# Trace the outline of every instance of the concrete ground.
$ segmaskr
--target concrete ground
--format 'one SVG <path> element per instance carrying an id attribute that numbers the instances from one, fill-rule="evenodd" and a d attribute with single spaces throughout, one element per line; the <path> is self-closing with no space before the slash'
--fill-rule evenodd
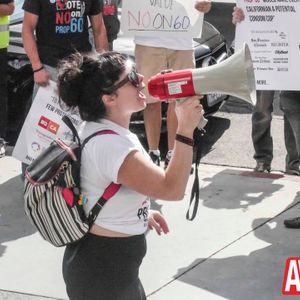
<path id="1" fill-rule="evenodd" d="M 169 300 L 230 299 L 235 300 L 270 299 L 284 299 L 281 290 L 286 258 L 299 256 L 299 246 L 300 230 L 285 229 L 283 222 L 285 218 L 299 216 L 300 187 L 300 177 L 285 175 L 282 171 L 284 156 L 282 129 L 283 118 L 275 115 L 274 138 L 277 157 L 274 161 L 275 170 L 270 174 L 263 175 L 252 172 L 252 152 L 250 135 L 250 114 L 238 114 L 219 112 L 214 121 L 214 130 L 221 124 L 227 129 L 215 137 L 210 139 L 212 151 L 208 151 L 202 160 L 199 168 L 200 184 L 200 202 L 197 216 L 193 222 L 185 220 L 191 189 L 194 177 L 190 178 L 184 201 L 174 203 L 159 201 L 153 202 L 153 207 L 161 211 L 168 220 L 171 232 L 167 235 L 159 237 L 154 233 L 147 234 L 148 252 L 142 266 L 140 275 L 149 300 Z M 0 160 L 0 299 L 20 300 L 67 299 L 61 272 L 61 262 L 64 249 L 54 247 L 43 241 L 23 212 L 22 185 L 20 178 L 20 162 L 9 156 Z M 223 125 L 229 122 L 229 127 Z"/>
<path id="2" fill-rule="evenodd" d="M 284 175 L 285 151 L 283 141 L 283 120 L 277 104 L 272 124 L 272 134 L 274 141 L 274 157 L 271 174 L 254 174 L 253 148 L 251 140 L 251 108 L 231 98 L 217 115 L 209 120 L 204 138 L 204 156 L 199 167 L 200 185 L 200 202 L 197 216 L 193 222 L 185 220 L 194 176 L 190 177 L 185 197 L 182 202 L 171 203 L 158 200 L 153 203 L 153 208 L 160 210 L 167 218 L 171 230 L 168 235 L 159 237 L 154 233 L 147 234 L 148 252 L 141 268 L 140 276 L 149 300 L 217 300 L 221 299 L 242 300 L 262 300 L 285 299 L 281 292 L 285 263 L 289 257 L 298 257 L 300 249 L 300 230 L 285 229 L 283 219 L 300 215 L 300 177 Z M 56 248 L 43 241 L 24 213 L 22 194 L 23 186 L 20 177 L 21 167 L 19 162 L 8 155 L 0 160 L 0 300 L 58 300 L 67 299 L 61 272 L 63 248 Z M 122 51 L 132 49 L 131 41 L 119 39 L 117 46 L 122 46 Z M 227 35 L 228 40 L 232 39 L 232 29 L 230 26 Z M 224 15 L 225 11 L 216 9 L 215 15 Z M 230 15 L 231 7 L 225 13 Z"/>

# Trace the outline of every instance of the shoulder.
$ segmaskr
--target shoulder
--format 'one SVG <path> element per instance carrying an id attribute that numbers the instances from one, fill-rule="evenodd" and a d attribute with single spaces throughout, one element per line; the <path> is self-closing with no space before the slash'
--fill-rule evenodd
<path id="1" fill-rule="evenodd" d="M 96 132 L 94 137 L 87 142 L 86 148 L 92 148 L 97 149 L 97 151 L 107 152 L 108 155 L 113 154 L 117 155 L 124 152 L 130 151 L 136 148 L 137 144 L 135 140 L 135 136 L 130 134 L 124 134 L 123 132 L 119 132 L 111 129 L 104 129 Z"/>
<path id="2" fill-rule="evenodd" d="M 41 1 L 39 0 L 25 0 L 22 7 L 25 12 L 34 13 L 32 14 L 39 15 L 40 13 L 40 9 Z"/>
<path id="3" fill-rule="evenodd" d="M 87 13 L 90 16 L 94 16 L 100 14 L 102 11 L 102 1 L 96 0 L 89 0 L 90 6 L 89 4 L 89 9 Z"/>
<path id="4" fill-rule="evenodd" d="M 101 136 L 101 140 L 105 139 L 110 140 L 134 140 L 136 136 L 136 135 L 130 132 L 129 130 L 122 127 L 112 122 L 105 120 L 104 120 L 100 122 L 84 122 L 80 128 L 79 130 L 79 134 L 82 140 L 86 139 L 89 136 L 93 134 L 97 133 L 97 136 Z"/>
<path id="5" fill-rule="evenodd" d="M 140 147 L 140 144 L 136 135 L 132 133 L 128 130 L 115 124 L 111 122 L 105 121 L 104 123 L 86 122 L 80 130 L 80 136 L 82 141 L 83 141 L 90 136 L 96 133 L 96 136 L 89 140 L 85 147 L 90 150 L 93 149 L 98 151 L 105 152 L 109 155 L 120 155 L 120 153 L 127 152 Z"/>

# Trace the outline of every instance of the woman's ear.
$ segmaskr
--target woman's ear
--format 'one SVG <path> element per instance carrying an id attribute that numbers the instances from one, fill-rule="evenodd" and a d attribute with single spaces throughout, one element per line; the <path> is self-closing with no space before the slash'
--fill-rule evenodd
<path id="1" fill-rule="evenodd" d="M 111 95 L 105 94 L 102 96 L 102 100 L 105 106 L 110 107 L 114 106 L 116 102 L 115 100 L 116 98 L 114 94 L 109 94 Z"/>

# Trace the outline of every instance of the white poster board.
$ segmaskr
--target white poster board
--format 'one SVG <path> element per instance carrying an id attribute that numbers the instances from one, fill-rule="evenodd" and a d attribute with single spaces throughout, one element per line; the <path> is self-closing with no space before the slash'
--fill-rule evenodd
<path id="1" fill-rule="evenodd" d="M 203 21 L 203 14 L 194 8 L 195 0 L 123 0 L 122 3 L 121 26 L 121 31 L 126 35 L 133 35 L 157 37 L 173 37 L 178 38 L 183 37 L 188 38 L 195 38 L 201 36 Z"/>
<path id="2" fill-rule="evenodd" d="M 53 140 L 57 138 L 66 139 L 72 139 L 72 133 L 62 120 L 63 115 L 67 115 L 71 120 L 77 129 L 82 122 L 78 114 L 62 109 L 58 102 L 58 96 L 56 92 L 56 83 L 51 80 L 49 85 L 45 87 L 40 87 L 29 111 L 13 151 L 12 156 L 29 165 L 44 149 L 48 147 Z"/>
<path id="3" fill-rule="evenodd" d="M 300 23 L 300 2 L 296 0 L 237 0 L 237 6 L 242 8 L 245 14 L 245 20 L 236 26 L 236 48 L 239 49 L 245 41 L 250 48 L 255 71 L 256 83 L 257 90 L 300 90 L 300 82 L 298 77 L 300 64 L 300 37 L 299 33 Z"/>

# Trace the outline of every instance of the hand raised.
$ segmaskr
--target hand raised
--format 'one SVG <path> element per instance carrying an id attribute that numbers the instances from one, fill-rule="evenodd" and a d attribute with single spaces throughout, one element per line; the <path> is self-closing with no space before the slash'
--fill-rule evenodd
<path id="1" fill-rule="evenodd" d="M 194 5 L 195 9 L 196 9 L 200 12 L 205 13 L 209 12 L 211 8 L 211 0 L 203 0 L 199 1 L 200 0 L 196 1 L 195 6 Z"/>
<path id="2" fill-rule="evenodd" d="M 238 7 L 234 7 L 234 9 L 232 15 L 232 23 L 235 24 L 242 22 L 245 18 L 245 17 L 244 13 L 242 9 Z"/>

